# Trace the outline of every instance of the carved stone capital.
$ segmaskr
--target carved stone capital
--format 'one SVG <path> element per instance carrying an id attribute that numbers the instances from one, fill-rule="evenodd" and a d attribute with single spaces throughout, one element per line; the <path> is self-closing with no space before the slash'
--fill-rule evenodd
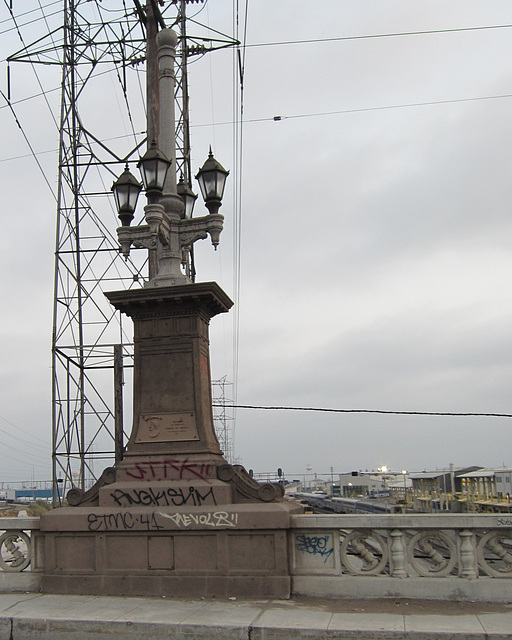
<path id="1" fill-rule="evenodd" d="M 220 234 L 223 228 L 223 223 L 224 217 L 219 214 L 211 214 L 206 216 L 182 220 L 180 224 L 180 244 L 182 248 L 191 245 L 197 240 L 207 238 L 208 234 L 211 236 L 212 244 L 216 247 L 219 243 Z"/>
<path id="2" fill-rule="evenodd" d="M 69 506 L 99 505 L 99 491 L 103 486 L 114 483 L 116 480 L 116 470 L 112 467 L 107 467 L 93 486 L 86 492 L 78 488 L 73 488 L 67 493 L 66 498 Z"/>
<path id="3" fill-rule="evenodd" d="M 272 502 L 281 498 L 283 494 L 281 485 L 269 483 L 261 484 L 255 481 L 247 472 L 243 466 L 239 465 L 231 465 L 227 463 L 217 467 L 217 478 L 232 485 L 235 493 L 235 502 Z"/>
<path id="4" fill-rule="evenodd" d="M 157 245 L 157 234 L 151 229 L 149 225 L 138 225 L 140 226 L 128 227 L 121 227 L 117 229 L 118 239 L 124 256 L 128 257 L 132 245 L 138 248 L 155 249 Z"/>

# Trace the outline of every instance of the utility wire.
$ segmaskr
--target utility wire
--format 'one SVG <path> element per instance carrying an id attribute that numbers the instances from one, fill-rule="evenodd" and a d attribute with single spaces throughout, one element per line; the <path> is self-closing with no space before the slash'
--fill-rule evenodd
<path id="1" fill-rule="evenodd" d="M 49 455 L 47 463 L 43 465 L 43 463 L 31 461 L 24 458 L 24 452 L 23 454 L 23 458 L 18 458 L 14 456 L 9 453 L 8 462 L 15 462 L 28 465 L 32 467 L 36 468 L 36 466 L 40 473 L 40 470 L 44 469 L 48 472 L 48 464 L 51 463 L 51 459 Z M 2 467 L 2 473 L 6 471 L 7 464 L 4 463 Z M 18 467 L 17 472 L 22 473 Z M 5 480 L 1 482 L 9 482 Z"/>
<path id="2" fill-rule="evenodd" d="M 9 443 L 2 443 L 4 448 L 1 455 L 5 455 L 9 460 L 11 456 L 11 451 L 14 451 L 16 453 L 21 454 L 26 458 L 25 461 L 30 464 L 37 464 L 41 465 L 50 463 L 51 459 L 50 450 L 46 455 L 45 452 L 41 452 L 41 455 L 34 454 L 26 450 L 26 448 L 20 449 L 13 446 Z"/>
<path id="3" fill-rule="evenodd" d="M 62 9 L 60 7 L 52 13 L 47 13 L 43 16 L 39 15 L 38 17 L 20 24 L 15 22 L 16 25 L 0 31 L 0 36 L 10 32 L 19 30 L 19 28 L 29 26 L 41 21 L 46 21 L 46 18 L 55 16 L 61 14 Z M 18 19 L 33 13 L 41 11 L 55 4 L 61 4 L 61 0 L 56 1 L 58 2 L 51 3 L 29 11 L 24 13 L 19 13 L 17 16 Z M 11 17 L 0 21 L 0 25 L 11 22 L 13 14 L 13 10 L 11 6 L 7 4 L 7 0 L 4 0 L 4 4 L 11 15 Z"/>
<path id="4" fill-rule="evenodd" d="M 399 415 L 436 416 L 461 417 L 487 417 L 512 418 L 512 414 L 502 413 L 457 412 L 433 412 L 411 411 L 376 410 L 366 409 L 342 409 L 326 408 L 304 407 L 270 406 L 246 405 L 240 405 L 236 404 L 229 406 L 234 408 L 241 409 L 274 410 L 291 411 L 325 412 L 336 413 L 343 413 L 347 414 L 351 413 L 370 414 Z M 218 407 L 224 405 L 215 403 L 211 406 Z"/>
<path id="5" fill-rule="evenodd" d="M 42 84 L 33 62 L 30 63 L 36 79 L 53 121 L 57 131 L 58 129 L 58 124 L 53 112 Z M 10 11 L 12 20 L 14 24 L 20 40 L 23 45 L 26 46 L 21 31 L 11 6 Z M 48 27 L 46 16 L 45 17 L 44 13 L 42 17 L 45 22 L 45 25 Z M 53 36 L 51 36 L 52 41 L 54 44 Z M 42 8 L 40 4 L 41 12 Z"/>
<path id="6" fill-rule="evenodd" d="M 55 200 L 57 200 L 57 197 L 55 191 L 46 174 L 41 164 L 38 159 L 37 155 L 32 146 L 29 139 L 20 123 L 14 110 L 10 102 L 3 92 L 0 90 L 0 95 L 4 98 L 13 116 L 15 121 L 21 132 L 30 150 L 31 154 L 35 161 L 47 185 Z"/>
<path id="7" fill-rule="evenodd" d="M 504 25 L 493 25 L 473 27 L 465 27 L 448 29 L 430 30 L 377 34 L 373 34 L 350 36 L 346 36 L 327 38 L 308 39 L 288 41 L 281 41 L 262 43 L 256 43 L 244 45 L 248 48 L 303 44 L 324 43 L 331 42 L 346 41 L 366 39 L 378 39 L 382 38 L 439 34 L 477 31 L 512 28 L 512 24 Z"/>
<path id="8" fill-rule="evenodd" d="M 286 116 L 278 115 L 262 118 L 244 119 L 244 124 L 249 124 L 267 122 L 279 122 L 283 120 L 316 117 L 321 117 L 355 113 L 397 109 L 415 107 L 481 101 L 485 100 L 504 99 L 512 98 L 512 94 L 499 94 L 501 95 L 483 96 L 435 101 L 429 101 L 414 103 L 406 103 L 394 105 L 386 105 L 371 107 L 366 107 L 325 112 L 298 114 Z M 4 162 L 47 153 L 54 153 L 56 150 L 48 150 L 35 153 L 5 158 L 0 159 L 0 162 Z M 13 110 L 13 105 L 23 101 L 10 102 L 6 99 L 6 105 L 0 105 L 0 109 L 7 108 Z M 232 126 L 236 123 L 233 121 L 214 122 L 215 126 Z M 213 123 L 203 123 L 201 124 L 189 125 L 193 128 L 211 127 Z M 134 134 L 126 134 L 105 139 L 108 141 L 129 137 Z M 145 132 L 138 132 L 137 135 L 145 135 Z M 31 97 L 33 98 L 38 97 L 43 94 L 38 94 Z"/>
<path id="9" fill-rule="evenodd" d="M 4 416 L 0 415 L 0 419 L 12 427 L 17 431 L 21 432 L 37 441 L 39 443 L 39 447 L 37 447 L 35 445 L 0 428 L 0 432 L 1 431 L 10 437 L 12 437 L 29 446 L 40 449 L 38 448 L 42 445 L 46 446 L 48 443 L 40 438 L 23 429 L 17 425 L 5 418 Z"/>
<path id="10" fill-rule="evenodd" d="M 48 462 L 50 454 L 49 449 L 49 442 L 47 445 L 48 451 L 46 451 L 42 448 L 35 445 L 23 439 L 16 436 L 1 428 L 0 429 L 0 433 L 2 433 L 9 438 L 9 442 L 4 437 L 2 444 L 3 449 L 2 454 L 10 455 L 8 450 L 11 450 L 15 452 L 20 453 L 41 463 Z M 17 440 L 23 447 L 22 451 L 15 447 L 11 442 L 11 440 Z M 26 449 L 30 448 L 35 450 L 35 453 Z"/>
<path id="11" fill-rule="evenodd" d="M 35 153 L 30 141 L 17 116 L 10 100 L 10 96 L 5 96 L 4 92 L 0 92 L 2 96 L 5 100 L 13 116 L 15 121 L 18 126 L 43 177 L 55 200 L 57 200 L 56 193 Z M 58 128 L 58 124 L 56 120 L 41 82 L 35 67 L 33 63 L 30 63 L 43 97 L 45 101 L 53 121 L 56 128 Z M 25 43 L 21 31 L 11 5 L 9 8 L 10 14 L 21 42 L 25 47 Z M 46 16 L 43 13 L 42 17 L 47 26 Z M 42 3 L 39 3 L 40 10 L 43 11 Z"/>
<path id="12" fill-rule="evenodd" d="M 245 124 L 276 121 L 275 122 L 286 120 L 315 117 L 321 117 L 346 114 L 407 108 L 425 106 L 450 104 L 488 100 L 512 98 L 512 94 L 500 94 L 489 96 L 481 96 L 465 98 L 430 101 L 411 103 L 404 103 L 392 105 L 384 105 L 372 107 L 365 107 L 324 112 L 305 113 L 286 116 L 280 115 L 276 115 L 269 117 L 248 119 L 244 120 Z M 232 121 L 226 121 L 214 123 L 218 126 L 232 125 Z M 212 123 L 205 123 L 203 124 L 190 125 L 193 127 L 210 127 Z"/>
<path id="13" fill-rule="evenodd" d="M 243 35 L 240 39 L 240 0 L 237 0 L 234 7 L 233 16 L 234 21 L 233 30 L 237 45 L 234 51 L 233 66 L 234 115 L 235 119 L 233 130 L 234 152 L 234 158 L 236 169 L 233 187 L 234 193 L 233 242 L 233 283 L 235 307 L 233 318 L 233 387 L 235 402 L 237 397 L 238 388 L 239 366 L 240 320 L 241 262 L 242 212 L 243 144 L 244 100 L 245 50 L 245 44 L 247 36 L 248 0 L 245 0 L 245 6 L 243 14 Z M 234 436 L 236 425 L 236 411 L 234 417 L 232 449 L 235 450 Z"/>
<path id="14" fill-rule="evenodd" d="M 345 114 L 416 107 L 459 103 L 511 98 L 512 94 L 498 94 L 487 96 L 478 96 L 431 101 L 426 101 L 410 103 L 404 103 L 389 105 L 382 105 L 371 107 L 364 107 L 323 112 L 316 112 L 290 115 L 286 116 L 280 115 L 258 118 L 244 119 L 244 123 L 255 123 L 314 117 L 318 117 Z M 41 96 L 50 92 L 59 90 L 59 88 L 55 88 L 45 92 L 32 95 L 22 99 L 14 101 L 6 101 L 6 105 L 0 105 L 0 110 L 4 108 L 8 108 L 12 109 L 12 106 Z M 225 121 L 221 122 L 192 124 L 190 128 L 200 128 L 216 126 L 232 126 L 235 121 Z"/>
<path id="15" fill-rule="evenodd" d="M 260 119 L 259 121 L 270 120 L 278 121 L 288 119 L 293 119 L 343 114 L 363 112 L 405 108 L 412 107 L 438 105 L 458 103 L 507 98 L 511 98 L 512 94 L 500 94 L 500 95 L 472 97 L 468 98 L 452 99 L 411 103 L 406 103 L 395 105 L 386 105 L 380 106 L 324 112 L 320 112 L 307 114 L 299 114 L 288 116 L 274 116 L 271 118 Z M 247 122 L 254 122 L 257 120 L 250 120 Z"/>

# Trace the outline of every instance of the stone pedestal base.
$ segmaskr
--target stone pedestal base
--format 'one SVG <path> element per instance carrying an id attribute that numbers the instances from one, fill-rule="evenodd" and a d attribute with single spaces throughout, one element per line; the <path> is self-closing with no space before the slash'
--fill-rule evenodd
<path id="1" fill-rule="evenodd" d="M 291 513 L 303 511 L 299 506 L 283 500 L 281 485 L 257 483 L 240 465 L 231 465 L 223 458 L 213 426 L 208 329 L 210 318 L 229 309 L 232 302 L 215 282 L 124 291 L 107 294 L 113 306 L 134 319 L 134 424 L 123 459 L 104 471 L 96 484 L 85 492 L 73 487 L 66 495 L 68 506 L 42 515 L 41 522 L 45 551 L 42 590 L 55 593 L 155 596 L 242 596 L 287 598 L 291 594 L 287 539 Z"/>
<path id="2" fill-rule="evenodd" d="M 287 534 L 290 513 L 297 511 L 293 505 L 283 501 L 278 503 L 233 505 L 217 507 L 192 507 L 188 509 L 91 507 L 62 508 L 45 514 L 41 524 L 45 540 L 45 564 L 42 585 L 42 592 L 105 595 L 191 597 L 264 597 L 287 598 L 291 595 L 287 547 Z"/>

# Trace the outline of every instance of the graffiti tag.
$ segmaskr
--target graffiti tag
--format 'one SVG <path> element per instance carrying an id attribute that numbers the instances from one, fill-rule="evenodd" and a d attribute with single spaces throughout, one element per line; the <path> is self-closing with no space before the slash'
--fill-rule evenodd
<path id="1" fill-rule="evenodd" d="M 164 480 L 168 479 L 172 480 L 197 479 L 208 480 L 210 473 L 210 464 L 190 462 L 187 460 L 166 459 L 159 462 L 139 462 L 134 465 L 134 471 L 127 470 L 126 474 L 131 477 L 138 480 L 153 480 L 151 479 Z"/>
<path id="2" fill-rule="evenodd" d="M 316 536 L 298 535 L 296 538 L 296 547 L 299 552 L 306 553 L 312 555 L 319 555 L 324 558 L 324 563 L 327 562 L 328 558 L 332 555 L 334 550 L 332 546 L 329 549 L 330 544 L 329 540 L 330 536 Z"/>
<path id="3" fill-rule="evenodd" d="M 200 506 L 206 503 L 216 505 L 216 501 L 212 487 L 203 492 L 191 485 L 188 490 L 168 488 L 163 490 L 145 489 L 140 490 L 136 489 L 125 491 L 117 489 L 110 494 L 118 506 L 164 506 L 182 506 L 190 503 L 192 506 Z"/>
<path id="4" fill-rule="evenodd" d="M 512 518 L 498 518 L 497 525 L 499 526 L 512 527 Z"/>
<path id="5" fill-rule="evenodd" d="M 90 531 L 128 530 L 144 528 L 148 530 L 159 530 L 165 528 L 157 523 L 154 513 L 135 515 L 130 512 L 121 512 L 123 513 L 97 514 L 92 513 L 88 514 L 88 527 Z"/>
<path id="6" fill-rule="evenodd" d="M 169 519 L 173 521 L 177 527 L 188 527 L 192 525 L 200 525 L 214 527 L 236 527 L 238 522 L 238 513 L 231 514 L 221 511 L 203 514 L 181 513 L 170 514 L 158 513 L 161 517 Z"/>

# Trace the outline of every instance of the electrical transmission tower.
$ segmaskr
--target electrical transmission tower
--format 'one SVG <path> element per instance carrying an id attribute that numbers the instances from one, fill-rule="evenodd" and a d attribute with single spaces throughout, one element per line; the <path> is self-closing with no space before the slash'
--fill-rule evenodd
<path id="1" fill-rule="evenodd" d="M 230 39 L 205 46 L 206 37 L 195 41 L 186 35 L 186 4 L 204 0 L 148 0 L 144 7 L 139 0 L 118 0 L 106 3 L 99 0 L 63 0 L 63 24 L 58 33 L 52 32 L 10 57 L 10 62 L 28 61 L 33 64 L 57 65 L 61 70 L 61 99 L 52 350 L 53 358 L 52 435 L 54 501 L 58 501 L 73 485 L 85 490 L 97 479 L 95 474 L 110 463 L 94 464 L 94 460 L 117 461 L 122 457 L 125 438 L 122 424 L 130 422 L 130 416 L 123 417 L 123 387 L 130 375 L 133 347 L 130 336 L 124 331 L 121 316 L 111 308 L 103 291 L 142 286 L 147 268 L 145 259 L 134 251 L 126 262 L 120 254 L 115 229 L 119 224 L 110 190 L 112 183 L 127 164 L 136 163 L 146 142 L 145 83 L 144 65 L 148 35 L 165 26 L 173 27 L 178 33 L 176 87 L 177 177 L 190 187 L 190 142 L 188 116 L 187 62 L 188 55 L 233 44 Z M 193 254 L 185 265 L 192 278 L 194 274 Z"/>
<path id="2" fill-rule="evenodd" d="M 127 156 L 115 151 L 102 134 L 95 134 L 81 107 L 101 86 L 102 72 L 115 73 L 124 97 L 128 94 L 130 72 L 145 56 L 145 40 L 140 21 L 136 15 L 119 15 L 116 21 L 102 15 L 100 7 L 75 0 L 66 0 L 64 4 L 64 36 L 61 61 L 62 67 L 61 124 L 55 266 L 53 343 L 53 485 L 62 480 L 62 495 L 74 484 L 85 490 L 95 479 L 93 462 L 95 458 L 111 459 L 113 449 L 118 460 L 123 448 L 122 381 L 125 359 L 131 356 L 132 349 L 129 339 L 123 332 L 121 319 L 103 296 L 103 290 L 138 286 L 143 282 L 142 265 L 120 259 L 112 209 L 107 216 L 109 182 L 107 168 L 114 177 L 123 164 L 131 160 L 144 139 L 132 129 L 135 145 Z M 127 99 L 125 105 L 129 119 L 133 117 Z"/>
<path id="3" fill-rule="evenodd" d="M 213 410 L 214 426 L 216 434 L 220 447 L 223 452 L 226 459 L 231 465 L 236 463 L 234 451 L 233 433 L 234 417 L 234 399 L 226 397 L 226 386 L 233 387 L 233 383 L 227 382 L 227 377 L 216 380 L 212 380 Z"/>

